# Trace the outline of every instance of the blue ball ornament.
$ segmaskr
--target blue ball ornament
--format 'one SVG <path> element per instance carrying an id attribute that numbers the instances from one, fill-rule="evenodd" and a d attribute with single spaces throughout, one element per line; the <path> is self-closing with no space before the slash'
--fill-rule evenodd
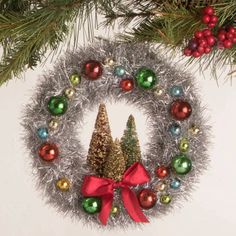
<path id="1" fill-rule="evenodd" d="M 126 71 L 124 66 L 116 66 L 114 70 L 114 74 L 119 77 L 123 77 L 125 75 Z"/>
<path id="2" fill-rule="evenodd" d="M 178 123 L 174 123 L 169 126 L 169 131 L 173 137 L 179 137 L 181 134 L 181 127 Z"/>
<path id="3" fill-rule="evenodd" d="M 38 129 L 37 132 L 39 138 L 42 139 L 47 139 L 49 134 L 48 133 L 48 129 L 44 127 L 42 127 Z"/>
<path id="4" fill-rule="evenodd" d="M 179 97 L 183 96 L 183 88 L 181 86 L 175 85 L 171 87 L 170 92 L 171 96 L 175 97 Z"/>
<path id="5" fill-rule="evenodd" d="M 170 184 L 170 186 L 172 189 L 176 189 L 180 188 L 181 184 L 181 181 L 178 179 L 176 178 L 172 180 Z"/>

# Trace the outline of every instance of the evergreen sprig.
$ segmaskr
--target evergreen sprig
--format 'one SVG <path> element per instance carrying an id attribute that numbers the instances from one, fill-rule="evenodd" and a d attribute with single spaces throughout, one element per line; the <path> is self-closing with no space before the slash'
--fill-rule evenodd
<path id="1" fill-rule="evenodd" d="M 100 13 L 105 16 L 105 21 L 102 26 L 109 27 L 116 22 L 128 29 L 132 22 L 132 29 L 124 31 L 120 37 L 122 40 L 134 42 L 149 42 L 160 43 L 172 49 L 182 49 L 193 35 L 194 31 L 206 27 L 201 23 L 200 14 L 202 8 L 207 5 L 211 5 L 215 7 L 216 12 L 219 17 L 219 25 L 223 27 L 230 25 L 236 26 L 236 0 L 0 0 L 0 42 L 3 48 L 3 52 L 0 64 L 0 85 L 12 78 L 17 77 L 28 68 L 33 68 L 44 59 L 49 52 L 54 52 L 58 49 L 62 42 L 67 42 L 74 31 L 83 28 L 87 20 L 88 23 L 89 33 L 92 37 L 93 28 L 97 26 L 96 21 L 96 14 Z M 205 63 L 205 67 L 209 67 L 209 62 L 215 62 L 212 63 L 215 68 L 229 63 L 233 66 L 236 62 L 236 45 L 233 48 L 225 50 L 215 50 L 212 53 L 197 60 L 201 65 Z M 191 58 L 188 64 L 197 61 Z M 74 41 L 77 42 L 76 33 Z"/>

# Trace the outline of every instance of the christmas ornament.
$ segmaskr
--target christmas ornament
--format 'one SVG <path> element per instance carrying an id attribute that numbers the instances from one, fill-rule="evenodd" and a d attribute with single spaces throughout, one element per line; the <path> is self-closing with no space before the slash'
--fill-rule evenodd
<path id="1" fill-rule="evenodd" d="M 44 127 L 42 127 L 37 130 L 37 131 L 39 138 L 43 139 L 47 139 L 48 137 L 48 129 Z"/>
<path id="2" fill-rule="evenodd" d="M 123 77 L 125 75 L 126 71 L 124 66 L 116 66 L 114 70 L 114 74 L 119 77 Z"/>
<path id="3" fill-rule="evenodd" d="M 48 161 L 52 161 L 56 158 L 57 158 L 59 153 L 58 149 L 56 145 L 52 143 L 45 143 L 41 145 L 38 151 L 39 155 L 43 160 Z"/>
<path id="4" fill-rule="evenodd" d="M 102 74 L 103 70 L 102 66 L 100 62 L 95 60 L 90 60 L 86 62 L 85 62 L 83 70 L 83 72 L 86 77 L 87 78 L 91 80 L 97 80 Z"/>
<path id="5" fill-rule="evenodd" d="M 127 78 L 126 79 L 122 79 L 120 83 L 120 86 L 122 90 L 128 92 L 126 91 L 130 91 L 134 88 L 134 84 L 133 79 Z"/>
<path id="6" fill-rule="evenodd" d="M 94 214 L 100 212 L 101 208 L 101 200 L 99 198 L 91 197 L 87 197 L 89 198 L 84 198 L 82 202 L 82 205 L 85 212 L 90 214 Z"/>
<path id="7" fill-rule="evenodd" d="M 23 123 L 26 131 L 25 140 L 32 157 L 32 165 L 44 198 L 60 211 L 87 224 L 112 227 L 136 225 L 140 222 L 146 223 L 168 212 L 189 196 L 191 191 L 199 176 L 208 163 L 206 152 L 208 145 L 207 140 L 209 129 L 203 117 L 203 109 L 192 78 L 179 70 L 174 68 L 148 44 L 123 44 L 101 41 L 66 55 L 39 86 L 33 101 L 26 109 Z M 133 106 L 146 114 L 147 126 L 149 133 L 145 147 L 140 145 L 143 135 L 137 132 L 138 127 L 132 114 L 126 117 L 127 121 L 120 129 L 124 131 L 122 136 L 117 139 L 111 135 L 109 120 L 110 115 L 105 104 L 109 101 L 113 101 L 113 107 L 119 102 L 125 102 L 128 106 Z M 81 143 L 81 130 L 87 116 L 84 116 L 92 110 L 98 111 L 90 143 L 87 149 Z M 121 81 L 132 77 L 134 81 L 132 90 L 128 91 L 121 89 Z M 187 137 L 189 149 L 184 152 L 180 150 L 180 142 Z M 119 76 L 114 73 L 116 66 L 125 67 L 125 75 Z M 46 128 L 48 135 L 42 131 L 42 138 L 39 134 L 39 128 Z M 170 93 L 172 86 L 179 86 L 177 92 Z M 105 58 L 112 58 L 113 63 L 104 64 Z M 68 88 L 73 90 L 73 96 L 69 99 L 71 93 L 64 93 Z M 162 90 L 161 97 L 156 94 L 157 88 Z M 119 208 L 117 214 L 114 206 Z"/>
<path id="8" fill-rule="evenodd" d="M 70 188 L 70 181 L 66 178 L 62 178 L 58 180 L 56 184 L 57 187 L 62 191 L 68 191 Z"/>
<path id="9" fill-rule="evenodd" d="M 149 189 L 143 189 L 143 191 L 142 189 L 138 195 L 139 203 L 142 208 L 147 209 L 153 208 L 157 201 L 157 197 L 155 192 Z"/>

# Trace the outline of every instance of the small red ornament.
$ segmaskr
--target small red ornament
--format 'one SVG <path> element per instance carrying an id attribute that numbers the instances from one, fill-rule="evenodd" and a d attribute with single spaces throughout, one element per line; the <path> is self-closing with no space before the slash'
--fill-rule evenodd
<path id="1" fill-rule="evenodd" d="M 223 41 L 223 44 L 225 48 L 232 48 L 233 44 L 231 40 L 226 39 L 226 40 Z"/>
<path id="2" fill-rule="evenodd" d="M 132 90 L 134 87 L 134 83 L 133 79 L 129 78 L 125 78 L 127 79 L 122 79 L 120 82 L 120 87 L 122 90 L 127 92 Z"/>
<path id="3" fill-rule="evenodd" d="M 45 143 L 41 146 L 40 147 L 38 151 L 39 155 L 43 160 L 48 161 L 52 161 L 56 158 L 57 158 L 59 153 L 58 148 L 55 144 L 51 143 Z"/>
<path id="4" fill-rule="evenodd" d="M 192 55 L 193 55 L 193 57 L 197 58 L 201 56 L 202 54 L 200 52 L 196 51 L 194 51 Z"/>
<path id="5" fill-rule="evenodd" d="M 181 100 L 177 100 L 175 101 L 171 104 L 170 111 L 171 115 L 177 120 L 179 120 L 181 121 L 186 119 L 189 118 L 192 112 L 192 110 L 191 106 L 188 102 Z"/>
<path id="6" fill-rule="evenodd" d="M 94 60 L 90 60 L 90 61 L 85 62 L 84 67 L 84 71 L 83 69 L 84 74 L 88 79 L 92 80 L 96 80 L 102 75 L 103 69 L 102 64 L 98 61 Z"/>
<path id="7" fill-rule="evenodd" d="M 207 41 L 207 42 L 209 46 L 213 46 L 215 43 L 215 37 L 213 36 L 208 36 L 206 37 Z"/>
<path id="8" fill-rule="evenodd" d="M 211 47 L 205 47 L 204 49 L 204 53 L 207 54 L 211 52 Z"/>
<path id="9" fill-rule="evenodd" d="M 200 31 L 196 31 L 194 34 L 195 38 L 197 38 L 198 39 L 203 37 L 203 33 L 205 32 Z"/>
<path id="10" fill-rule="evenodd" d="M 209 22 L 208 27 L 212 29 L 213 28 L 214 28 L 216 24 L 214 23 L 210 23 Z"/>
<path id="11" fill-rule="evenodd" d="M 210 23 L 217 23 L 218 21 L 218 16 L 214 15 L 212 17 L 211 15 Z"/>
<path id="12" fill-rule="evenodd" d="M 184 55 L 187 56 L 191 56 L 192 54 L 192 50 L 188 49 L 190 48 L 185 48 L 184 51 Z"/>
<path id="13" fill-rule="evenodd" d="M 211 36 L 212 35 L 212 31 L 209 29 L 204 29 L 203 31 L 203 35 L 207 37 L 207 36 Z"/>
<path id="14" fill-rule="evenodd" d="M 156 168 L 156 171 L 155 171 L 158 178 L 162 179 L 168 176 L 169 175 L 169 171 L 167 167 L 163 166 L 160 166 Z"/>
<path id="15" fill-rule="evenodd" d="M 157 196 L 155 192 L 150 189 L 145 189 L 141 190 L 138 194 L 138 198 L 140 206 L 145 209 L 149 209 L 153 207 L 156 204 L 157 200 Z"/>

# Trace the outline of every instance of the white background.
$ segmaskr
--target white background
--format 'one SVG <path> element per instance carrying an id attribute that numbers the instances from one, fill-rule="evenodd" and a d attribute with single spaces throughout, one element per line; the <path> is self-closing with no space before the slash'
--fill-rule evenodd
<path id="1" fill-rule="evenodd" d="M 219 236 L 223 235 L 236 236 L 236 154 L 236 141 L 235 137 L 236 131 L 236 84 L 228 82 L 221 81 L 219 86 L 209 75 L 205 78 L 196 73 L 197 82 L 201 92 L 201 98 L 208 108 L 208 114 L 210 118 L 210 123 L 213 127 L 212 144 L 209 148 L 211 163 L 206 173 L 202 176 L 199 184 L 190 201 L 183 203 L 183 208 L 177 210 L 161 219 L 155 219 L 141 230 L 127 230 L 125 235 L 140 235 L 188 236 L 210 235 Z M 43 197 L 35 188 L 29 163 L 29 157 L 21 139 L 23 131 L 21 124 L 21 117 L 24 106 L 29 102 L 41 74 L 51 66 L 49 62 L 45 66 L 39 67 L 34 71 L 28 71 L 23 80 L 13 80 L 0 88 L 0 196 L 0 235 L 9 236 L 60 236 L 97 235 L 112 236 L 124 235 L 123 231 L 115 230 L 111 231 L 91 229 L 84 226 L 79 222 L 74 222 L 68 217 L 64 217 L 53 208 L 45 204 Z M 116 108 L 123 119 L 117 120 L 114 106 L 109 106 L 108 110 L 114 136 L 120 136 L 129 113 L 134 113 L 139 127 L 145 127 L 144 116 L 138 116 L 136 111 L 119 104 Z M 84 137 L 84 146 L 88 145 L 95 116 L 95 112 L 86 118 L 85 125 L 88 128 L 83 130 Z M 145 128 L 138 130 L 140 136 L 145 137 Z M 142 146 L 145 146 L 145 138 L 142 138 Z M 102 31 L 97 33 L 102 35 Z"/>

